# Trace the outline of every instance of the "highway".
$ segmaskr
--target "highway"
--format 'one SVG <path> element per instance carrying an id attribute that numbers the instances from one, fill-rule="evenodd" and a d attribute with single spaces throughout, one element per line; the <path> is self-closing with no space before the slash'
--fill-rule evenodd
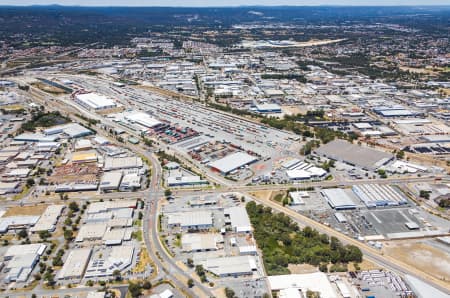
<path id="1" fill-rule="evenodd" d="M 205 297 L 212 296 L 210 289 L 195 280 L 195 292 L 187 287 L 179 278 L 179 276 L 188 279 L 189 275 L 176 265 L 161 243 L 158 234 L 158 215 L 159 201 L 163 192 L 160 180 L 162 173 L 161 167 L 155 156 L 141 147 L 128 144 L 120 144 L 126 146 L 150 160 L 152 165 L 152 181 L 150 189 L 142 194 L 148 194 L 144 199 L 149 212 L 145 212 L 144 238 L 147 247 L 150 255 L 158 269 L 158 275 L 171 280 L 178 287 L 188 295 L 192 297 Z M 258 202 L 275 210 L 286 214 L 304 226 L 308 225 L 327 235 L 336 237 L 346 244 L 351 244 L 360 248 L 364 254 L 364 257 L 373 262 L 396 272 L 413 275 L 431 284 L 442 291 L 450 293 L 450 289 L 448 285 L 430 275 L 391 257 L 383 255 L 377 250 L 321 224 L 290 209 L 281 206 L 271 201 L 254 198 Z M 408 177 L 406 178 L 354 180 L 350 181 L 327 181 L 307 182 L 295 184 L 246 186 L 242 185 L 225 186 L 220 188 L 206 191 L 213 193 L 232 191 L 248 193 L 252 191 L 269 190 L 280 190 L 298 187 L 331 187 L 335 186 L 348 187 L 356 184 L 371 183 L 393 184 L 398 183 L 431 182 L 437 177 Z M 99 120 L 103 123 L 116 128 L 124 129 L 125 128 L 104 118 L 85 110 L 71 102 L 54 98 L 51 103 L 53 108 L 70 113 L 75 109 L 91 118 Z M 194 190 L 174 190 L 175 195 L 186 195 L 190 192 L 199 194 Z M 45 103 L 51 96 L 39 90 L 32 93 L 44 93 L 43 99 Z M 206 172 L 207 178 L 215 180 L 214 176 Z M 140 137 L 136 132 L 128 132 L 134 135 Z"/>

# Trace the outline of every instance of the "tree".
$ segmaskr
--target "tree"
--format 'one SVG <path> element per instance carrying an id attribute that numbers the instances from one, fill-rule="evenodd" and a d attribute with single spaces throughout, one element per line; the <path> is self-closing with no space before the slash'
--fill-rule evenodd
<path id="1" fill-rule="evenodd" d="M 129 285 L 128 290 L 130 293 L 132 297 L 138 297 L 142 295 L 142 285 L 140 283 L 136 283 L 130 282 Z"/>
<path id="2" fill-rule="evenodd" d="M 194 282 L 193 279 L 189 278 L 191 279 L 188 279 L 187 284 L 189 288 L 192 288 L 194 286 Z"/>
<path id="3" fill-rule="evenodd" d="M 26 230 L 25 229 L 21 229 L 18 234 L 18 235 L 20 239 L 25 238 L 29 235 L 28 234 Z"/>
<path id="4" fill-rule="evenodd" d="M 152 288 L 152 285 L 150 281 L 145 281 L 142 286 L 142 288 L 146 289 L 147 290 Z"/>
<path id="5" fill-rule="evenodd" d="M 113 276 L 116 281 L 120 281 L 122 277 L 121 278 L 121 274 L 120 270 L 117 270 L 117 269 L 113 271 Z"/>
<path id="6" fill-rule="evenodd" d="M 424 190 L 420 190 L 419 196 L 422 198 L 427 199 L 427 201 L 430 197 L 430 191 Z"/>
<path id="7" fill-rule="evenodd" d="M 167 197 L 168 197 L 172 195 L 172 191 L 169 189 L 167 189 L 164 191 L 164 195 Z"/>
<path id="8" fill-rule="evenodd" d="M 73 236 L 73 231 L 71 230 L 67 230 L 65 231 L 64 232 L 64 239 L 70 241 L 68 240 L 72 240 Z"/>
<path id="9" fill-rule="evenodd" d="M 42 231 L 39 231 L 39 236 L 42 240 L 46 241 L 44 240 L 48 240 L 46 239 L 48 238 L 52 235 L 46 230 Z"/>
<path id="10" fill-rule="evenodd" d="M 26 181 L 26 186 L 28 187 L 32 187 L 35 183 L 34 179 L 32 178 L 28 178 Z"/>
<path id="11" fill-rule="evenodd" d="M 188 267 L 193 268 L 194 267 L 194 263 L 192 259 L 190 257 L 189 259 L 188 257 L 187 262 Z"/>
<path id="12" fill-rule="evenodd" d="M 235 292 L 231 289 L 227 287 L 225 289 L 225 294 L 227 298 L 232 298 L 236 297 L 235 294 Z"/>
<path id="13" fill-rule="evenodd" d="M 74 211 L 72 212 L 77 212 L 79 211 L 79 207 L 77 203 L 75 202 L 71 202 L 69 205 L 70 210 Z"/>
<path id="14" fill-rule="evenodd" d="M 402 150 L 401 150 L 397 152 L 396 157 L 398 159 L 403 159 L 405 155 L 405 152 Z"/>

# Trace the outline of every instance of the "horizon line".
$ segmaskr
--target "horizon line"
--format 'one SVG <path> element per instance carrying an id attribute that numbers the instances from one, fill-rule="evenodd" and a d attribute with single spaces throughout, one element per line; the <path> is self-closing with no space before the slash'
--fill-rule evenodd
<path id="1" fill-rule="evenodd" d="M 360 4 L 356 5 L 346 4 L 338 5 L 340 4 L 323 4 L 319 5 L 315 4 L 291 5 L 266 5 L 262 4 L 258 5 L 224 5 L 202 6 L 183 6 L 179 5 L 175 6 L 159 5 L 113 5 L 75 5 L 71 4 L 67 5 L 54 3 L 56 4 L 30 4 L 26 5 L 8 4 L 0 4 L 0 7 L 30 7 L 28 8 L 37 7 L 56 7 L 69 8 L 73 7 L 82 8 L 254 8 L 261 7 L 259 8 L 290 7 L 359 7 L 428 7 L 449 7 L 450 9 L 450 4 L 394 4 L 390 5 L 386 4 L 380 5 L 366 4 L 368 5 Z"/>

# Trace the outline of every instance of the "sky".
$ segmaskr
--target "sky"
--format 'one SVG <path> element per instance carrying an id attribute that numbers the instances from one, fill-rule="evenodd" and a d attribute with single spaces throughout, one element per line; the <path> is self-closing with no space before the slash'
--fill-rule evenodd
<path id="1" fill-rule="evenodd" d="M 276 5 L 294 5 L 298 6 L 307 5 L 346 5 L 359 6 L 372 5 L 376 6 L 408 5 L 449 5 L 448 0 L 361 0 L 278 0 L 168 0 L 81 0 L 0 0 L 0 5 L 44 5 L 57 4 L 71 6 L 71 5 L 88 6 L 185 6 L 194 7 L 217 6 L 228 6 L 263 5 L 271 6 Z"/>

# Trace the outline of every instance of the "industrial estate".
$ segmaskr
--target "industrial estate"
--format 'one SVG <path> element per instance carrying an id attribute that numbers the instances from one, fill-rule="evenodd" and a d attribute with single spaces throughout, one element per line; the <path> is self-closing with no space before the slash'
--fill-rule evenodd
<path id="1" fill-rule="evenodd" d="M 336 16 L 321 8 L 253 8 L 219 9 L 221 15 L 210 9 L 146 9 L 118 12 L 93 8 L 6 8 L 0 10 L 0 83 L 0 297 L 162 297 L 241 297 L 320 298 L 397 297 L 438 298 L 450 296 L 450 71 L 448 7 L 431 9 L 399 8 L 383 19 L 375 7 L 343 18 L 343 8 L 336 8 Z M 423 13 L 431 19 L 410 22 L 403 16 Z M 148 22 L 140 18 L 146 14 L 172 20 Z M 99 23 L 111 23 L 111 28 L 91 24 L 91 13 Z M 64 21 L 72 39 L 59 32 Z M 36 22 L 42 22 L 42 32 L 31 31 Z M 117 21 L 135 30 L 112 26 Z"/>

